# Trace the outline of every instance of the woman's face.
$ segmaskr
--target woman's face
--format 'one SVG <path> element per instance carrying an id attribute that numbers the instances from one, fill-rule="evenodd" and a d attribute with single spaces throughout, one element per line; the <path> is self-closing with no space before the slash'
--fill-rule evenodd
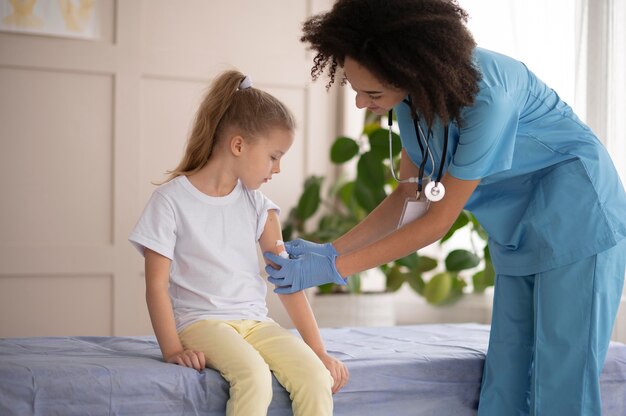
<path id="1" fill-rule="evenodd" d="M 383 115 L 400 102 L 406 97 L 407 92 L 384 84 L 374 76 L 371 72 L 349 56 L 346 56 L 343 67 L 346 77 L 352 88 L 357 93 L 355 103 L 357 108 L 366 108 L 376 114 Z"/>

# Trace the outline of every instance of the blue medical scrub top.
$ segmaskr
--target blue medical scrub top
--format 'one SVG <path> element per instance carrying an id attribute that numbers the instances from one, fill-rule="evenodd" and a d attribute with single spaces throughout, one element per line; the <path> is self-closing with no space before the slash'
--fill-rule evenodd
<path id="1" fill-rule="evenodd" d="M 520 62 L 492 51 L 476 48 L 473 57 L 482 77 L 473 106 L 462 109 L 460 123 L 449 123 L 449 139 L 444 171 L 459 179 L 481 181 L 464 208 L 473 213 L 488 233 L 491 257 L 497 274 L 530 275 L 561 266 L 608 249 L 626 237 L 626 194 L 607 151 L 591 130 L 575 115 L 570 107 Z M 401 103 L 393 109 L 397 115 L 402 143 L 412 161 L 418 166 L 422 160 L 408 104 Z M 440 122 L 435 121 L 430 142 L 435 167 L 428 161 L 426 171 L 436 174 L 441 158 L 444 130 Z M 426 133 L 427 127 L 422 120 L 422 128 Z"/>

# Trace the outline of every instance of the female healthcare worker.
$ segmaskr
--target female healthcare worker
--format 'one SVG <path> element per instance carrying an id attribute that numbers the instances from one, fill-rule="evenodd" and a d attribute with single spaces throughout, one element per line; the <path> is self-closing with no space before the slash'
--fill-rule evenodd
<path id="1" fill-rule="evenodd" d="M 474 214 L 489 234 L 489 247 L 496 274 L 492 325 L 478 408 L 479 415 L 601 415 L 599 379 L 623 287 L 626 251 L 626 195 L 608 153 L 594 134 L 559 97 L 520 62 L 477 47 L 465 24 L 468 15 L 452 0 L 338 0 L 330 12 L 315 16 L 305 22 L 303 39 L 317 52 L 312 71 L 314 79 L 327 71 L 332 85 L 340 67 L 356 93 L 356 105 L 379 114 L 396 113 L 403 147 L 399 186 L 361 223 L 331 244 L 319 245 L 299 239 L 286 244 L 291 260 L 268 255 L 281 269 L 266 268 L 277 293 L 288 293 L 328 282 L 344 283 L 345 276 L 403 257 L 442 238 L 464 207 Z M 397 227 L 403 213 L 411 218 L 404 218 L 405 225 Z M 428 175 L 434 180 L 426 185 Z"/>

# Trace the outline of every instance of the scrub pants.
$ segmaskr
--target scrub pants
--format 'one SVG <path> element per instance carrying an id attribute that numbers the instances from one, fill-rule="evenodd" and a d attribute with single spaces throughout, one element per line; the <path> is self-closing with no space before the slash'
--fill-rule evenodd
<path id="1" fill-rule="evenodd" d="M 611 249 L 568 265 L 531 276 L 517 276 L 497 275 L 496 279 L 492 322 L 488 351 L 484 369 L 478 412 L 479 416 L 525 415 L 550 416 L 602 415 L 599 380 L 623 289 L 626 257 L 626 240 Z"/>
<path id="2" fill-rule="evenodd" d="M 317 356 L 303 340 L 272 321 L 234 320 L 235 321 L 204 320 L 193 323 L 178 334 L 185 348 L 204 352 L 207 362 L 207 366 L 218 370 L 230 385 L 230 398 L 227 403 L 226 416 L 266 416 L 272 397 L 272 373 L 291 395 L 293 416 L 331 416 L 333 412 L 332 379 L 330 373 Z"/>

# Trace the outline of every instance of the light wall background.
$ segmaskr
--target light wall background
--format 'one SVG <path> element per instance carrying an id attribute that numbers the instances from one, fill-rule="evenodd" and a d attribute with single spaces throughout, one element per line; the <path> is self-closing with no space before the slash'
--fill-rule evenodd
<path id="1" fill-rule="evenodd" d="M 311 57 L 299 40 L 300 25 L 309 15 L 330 8 L 331 0 L 232 0 L 226 1 L 98 0 L 99 39 L 90 40 L 0 32 L 0 240 L 0 337 L 60 335 L 132 335 L 152 333 L 144 297 L 143 259 L 126 240 L 154 187 L 151 182 L 162 180 L 164 171 L 177 166 L 198 104 L 211 79 L 222 70 L 234 67 L 250 75 L 255 85 L 277 96 L 293 110 L 298 124 L 295 143 L 282 162 L 283 173 L 262 189 L 283 208 L 283 219 L 295 203 L 306 175 L 328 172 L 327 152 L 335 132 L 335 93 L 326 93 L 323 82 L 310 83 Z M 280 322 L 289 324 L 273 293 L 268 300 L 273 316 Z"/>

